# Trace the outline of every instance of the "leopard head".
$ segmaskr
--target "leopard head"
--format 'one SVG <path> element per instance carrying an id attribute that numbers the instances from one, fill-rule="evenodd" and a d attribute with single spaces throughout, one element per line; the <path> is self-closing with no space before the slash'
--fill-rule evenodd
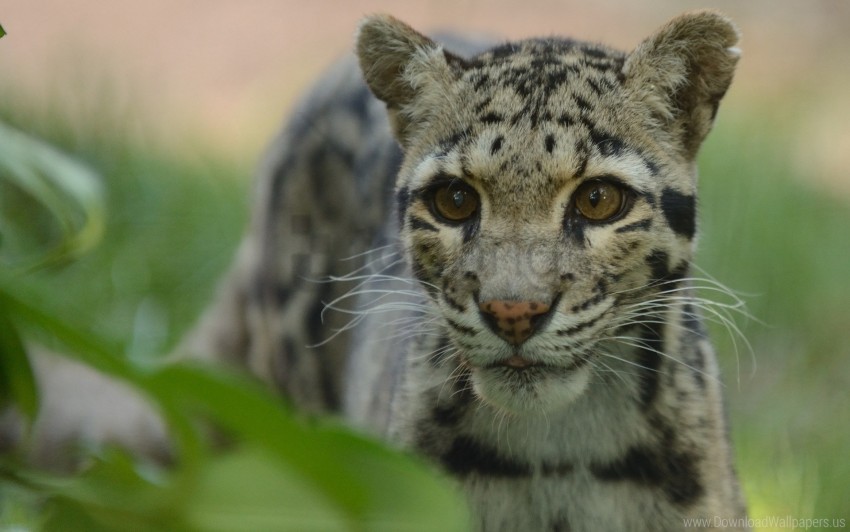
<path id="1" fill-rule="evenodd" d="M 373 93 L 386 104 L 394 133 L 406 156 L 396 182 L 402 239 L 411 268 L 438 310 L 451 341 L 456 362 L 468 371 L 477 397 L 508 411 L 548 410 L 570 403 L 592 384 L 594 372 L 612 358 L 633 358 L 644 328 L 659 334 L 657 325 L 675 305 L 649 305 L 685 278 L 694 249 L 696 191 L 695 157 L 731 79 L 737 59 L 737 31 L 725 17 L 712 12 L 697 12 L 674 19 L 629 53 L 570 40 L 534 39 L 506 43 L 472 57 L 461 57 L 388 15 L 367 18 L 359 30 L 357 49 L 363 75 Z M 623 336 L 635 341 L 617 343 Z"/>

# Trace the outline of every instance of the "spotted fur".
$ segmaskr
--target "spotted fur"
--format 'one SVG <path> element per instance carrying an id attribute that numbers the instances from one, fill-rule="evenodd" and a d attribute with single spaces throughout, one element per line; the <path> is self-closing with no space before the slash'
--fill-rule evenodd
<path id="1" fill-rule="evenodd" d="M 362 26 L 357 48 L 366 80 L 375 95 L 386 102 L 392 127 L 406 155 L 397 179 L 401 240 L 413 274 L 425 288 L 427 300 L 418 311 L 429 323 L 407 347 L 398 382 L 390 417 L 376 420 L 361 385 L 382 379 L 357 381 L 348 413 L 433 458 L 464 485 L 482 530 L 658 530 L 683 528 L 683 516 L 743 517 L 745 512 L 732 467 L 713 355 L 702 331 L 690 271 L 696 227 L 696 185 L 695 156 L 729 84 L 738 55 L 736 29 L 720 15 L 704 12 L 676 18 L 628 55 L 602 46 L 560 39 L 535 39 L 505 44 L 471 57 L 455 55 L 392 18 L 373 18 Z M 596 180 L 615 183 L 628 194 L 626 212 L 601 224 L 576 215 L 574 196 L 581 184 Z M 443 182 L 460 182 L 474 189 L 481 202 L 478 214 L 460 226 L 441 223 L 429 203 L 429 190 Z M 374 341 L 364 354 L 377 350 L 383 364 L 399 356 L 398 348 L 383 352 Z M 515 309 L 544 308 L 533 314 Z"/>
<path id="2" fill-rule="evenodd" d="M 696 155 L 731 81 L 737 58 L 737 31 L 727 19 L 713 12 L 698 12 L 674 18 L 630 53 L 567 39 L 531 39 L 494 46 L 452 40 L 446 47 L 388 16 L 366 18 L 357 37 L 358 66 L 346 61 L 323 78 L 273 145 L 258 182 L 252 224 L 217 301 L 184 345 L 184 349 L 250 368 L 306 410 L 340 412 L 353 423 L 430 458 L 463 487 L 479 530 L 624 531 L 682 530 L 687 517 L 735 519 L 746 517 L 727 438 L 716 361 L 700 317 L 711 303 L 695 296 L 691 270 L 696 232 Z M 621 211 L 601 221 L 582 215 L 575 199 L 582 184 L 607 183 L 623 193 Z M 443 186 L 460 187 L 478 201 L 474 215 L 459 221 L 447 219 L 434 204 L 435 189 Z"/>
<path id="3" fill-rule="evenodd" d="M 696 231 L 696 155 L 731 79 L 737 58 L 735 27 L 718 13 L 698 12 L 674 19 L 628 54 L 599 45 L 561 39 L 531 39 L 485 48 L 460 41 L 446 48 L 389 16 L 367 18 L 358 33 L 357 56 L 372 98 L 351 67 L 341 66 L 323 81 L 275 145 L 258 190 L 254 224 L 243 246 L 241 261 L 218 306 L 195 336 L 197 351 L 234 354 L 307 409 L 341 411 L 352 422 L 433 459 L 464 488 L 480 530 L 682 530 L 684 517 L 746 517 L 727 440 L 715 359 L 701 324 L 700 310 L 708 303 L 693 296 L 691 267 Z M 575 197 L 583 182 L 610 183 L 625 194 L 622 212 L 602 222 L 578 214 Z M 460 222 L 447 219 L 435 208 L 434 190 L 442 186 L 460 187 L 478 201 L 474 215 Z"/>

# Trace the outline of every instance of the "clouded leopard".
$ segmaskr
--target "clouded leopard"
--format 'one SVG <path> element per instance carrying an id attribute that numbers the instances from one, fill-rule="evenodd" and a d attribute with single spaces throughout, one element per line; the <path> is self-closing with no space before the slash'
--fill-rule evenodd
<path id="1" fill-rule="evenodd" d="M 254 220 L 231 280 L 189 344 L 196 351 L 237 357 L 306 409 L 340 411 L 351 421 L 430 458 L 463 486 L 480 530 L 682 530 L 685 517 L 746 517 L 727 438 L 716 364 L 691 286 L 690 268 L 696 230 L 696 155 L 731 81 L 738 56 L 736 28 L 720 14 L 699 11 L 673 19 L 629 53 L 569 39 L 529 39 L 490 47 L 462 42 L 441 45 L 390 16 L 365 19 L 355 43 L 359 66 L 344 64 L 324 78 L 274 144 L 256 191 Z"/>
<path id="2" fill-rule="evenodd" d="M 736 29 L 727 19 L 713 12 L 698 12 L 673 19 L 629 53 L 564 38 L 531 39 L 490 46 L 450 39 L 445 47 L 389 16 L 368 17 L 360 26 L 356 46 L 358 62 L 343 62 L 322 79 L 271 147 L 257 184 L 251 227 L 216 301 L 186 342 L 183 349 L 249 367 L 307 411 L 340 412 L 353 423 L 431 459 L 463 487 L 479 530 L 622 531 L 682 530 L 688 517 L 739 519 L 746 516 L 727 437 L 715 359 L 702 323 L 690 273 L 696 229 L 696 155 L 731 81 L 738 56 Z"/>

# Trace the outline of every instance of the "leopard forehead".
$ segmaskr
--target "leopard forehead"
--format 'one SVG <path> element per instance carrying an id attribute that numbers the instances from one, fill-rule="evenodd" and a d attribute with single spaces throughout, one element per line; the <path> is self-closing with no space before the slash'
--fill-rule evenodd
<path id="1" fill-rule="evenodd" d="M 414 189 L 425 184 L 435 175 L 445 174 L 473 181 L 495 197 L 508 195 L 516 206 L 549 208 L 539 200 L 556 197 L 570 183 L 582 178 L 612 174 L 640 190 L 647 190 L 677 176 L 658 176 L 660 168 L 670 163 L 642 125 L 640 115 L 631 116 L 623 83 L 624 53 L 601 46 L 569 40 L 531 39 L 502 45 L 468 59 L 456 59 L 457 75 L 449 86 L 442 86 L 441 105 L 431 107 L 429 125 L 409 146 L 406 170 L 399 175 L 399 184 Z"/>
<path id="2" fill-rule="evenodd" d="M 471 110 L 473 116 L 483 123 L 501 123 L 506 121 L 512 125 L 520 124 L 532 130 L 544 123 L 556 123 L 562 126 L 569 126 L 581 121 L 606 99 L 616 95 L 624 80 L 622 72 L 626 54 L 598 46 L 568 40 L 545 39 L 532 39 L 513 43 L 507 43 L 468 60 L 458 62 L 462 70 L 457 89 L 464 100 L 464 109 Z"/>

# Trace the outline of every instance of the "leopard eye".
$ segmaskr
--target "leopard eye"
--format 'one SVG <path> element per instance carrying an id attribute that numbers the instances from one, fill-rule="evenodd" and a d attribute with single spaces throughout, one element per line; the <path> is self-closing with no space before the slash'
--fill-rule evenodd
<path id="1" fill-rule="evenodd" d="M 576 213 L 588 220 L 599 222 L 611 220 L 621 214 L 625 208 L 627 196 L 622 187 L 609 182 L 598 180 L 593 180 L 583 183 L 574 194 L 574 202 Z"/>
<path id="2" fill-rule="evenodd" d="M 446 221 L 451 222 L 463 222 L 472 218 L 477 212 L 479 205 L 479 199 L 477 194 L 470 186 L 460 183 L 455 182 L 446 184 L 440 186 L 434 190 L 432 198 L 432 206 L 435 213 Z"/>

